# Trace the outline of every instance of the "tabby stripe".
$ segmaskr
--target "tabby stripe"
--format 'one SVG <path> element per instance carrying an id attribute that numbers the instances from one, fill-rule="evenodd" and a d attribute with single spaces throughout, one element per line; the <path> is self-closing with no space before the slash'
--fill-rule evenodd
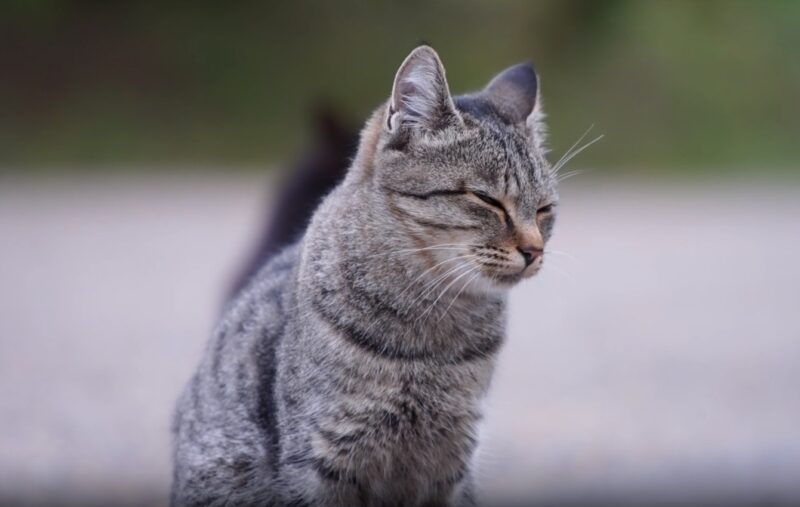
<path id="1" fill-rule="evenodd" d="M 257 347 L 258 374 L 257 372 L 258 396 L 255 411 L 256 418 L 266 440 L 268 450 L 267 459 L 273 472 L 277 472 L 278 468 L 281 445 L 281 432 L 277 421 L 276 382 L 277 364 L 275 354 L 279 341 L 285 331 L 285 321 L 276 337 L 270 336 L 265 328 L 260 331 L 261 338 Z"/>
<path id="2" fill-rule="evenodd" d="M 313 463 L 313 459 L 309 453 L 312 451 L 308 450 L 289 455 L 281 461 L 282 465 L 287 466 L 304 467 L 309 465 Z"/>
<path id="3" fill-rule="evenodd" d="M 399 309 L 385 302 L 372 293 L 357 285 L 355 278 L 359 275 L 353 270 L 341 270 L 341 275 L 347 283 L 347 288 L 349 292 L 348 299 L 353 303 L 359 303 L 358 307 L 365 305 L 376 313 L 388 314 L 393 318 L 403 320 L 404 316 Z M 325 287 L 320 287 L 320 295 L 324 299 L 336 297 L 336 291 Z"/>
<path id="4" fill-rule="evenodd" d="M 500 263 L 483 261 L 482 264 L 486 266 L 503 268 L 508 267 L 508 266 L 509 265 Z"/>
<path id="5" fill-rule="evenodd" d="M 318 433 L 328 442 L 335 445 L 343 445 L 356 443 L 365 436 L 365 431 L 356 431 L 355 433 L 347 434 L 340 434 L 333 431 L 324 429 L 317 427 Z"/>
<path id="6" fill-rule="evenodd" d="M 522 187 L 517 170 L 515 170 L 512 174 L 516 183 L 517 190 L 518 192 L 522 192 Z"/>
<path id="7" fill-rule="evenodd" d="M 481 252 L 481 254 L 480 255 L 498 260 L 504 261 L 508 258 L 504 256 L 496 253 L 490 252 Z"/>
<path id="8" fill-rule="evenodd" d="M 480 228 L 478 226 L 458 225 L 453 225 L 435 222 L 417 217 L 410 213 L 396 206 L 391 206 L 392 211 L 404 216 L 418 224 L 428 227 L 443 230 L 475 230 Z"/>
<path id="9" fill-rule="evenodd" d="M 495 353 L 499 349 L 503 339 L 503 335 L 490 336 L 484 341 L 472 347 L 462 351 L 453 357 L 445 357 L 432 355 L 429 351 L 406 351 L 390 346 L 371 335 L 357 328 L 353 324 L 343 321 L 337 314 L 333 314 L 315 298 L 312 302 L 312 308 L 339 333 L 343 339 L 356 346 L 375 355 L 389 360 L 412 361 L 431 361 L 443 364 L 458 364 L 488 357 Z"/>
<path id="10" fill-rule="evenodd" d="M 408 353 L 386 345 L 379 342 L 376 338 L 353 326 L 353 325 L 342 320 L 339 315 L 330 313 L 326 307 L 314 299 L 311 305 L 318 313 L 327 322 L 347 341 L 354 345 L 375 355 L 392 360 L 420 360 L 425 358 L 425 354 L 415 353 Z"/>
<path id="11" fill-rule="evenodd" d="M 423 226 L 434 228 L 442 230 L 476 230 L 480 228 L 477 226 L 455 225 L 451 225 L 433 222 L 422 219 L 411 217 L 415 222 Z"/>
<path id="12" fill-rule="evenodd" d="M 467 193 L 463 190 L 451 190 L 447 189 L 435 190 L 424 193 L 416 193 L 399 190 L 384 185 L 381 188 L 385 191 L 407 197 L 425 200 L 437 196 L 465 195 L 463 194 Z"/>

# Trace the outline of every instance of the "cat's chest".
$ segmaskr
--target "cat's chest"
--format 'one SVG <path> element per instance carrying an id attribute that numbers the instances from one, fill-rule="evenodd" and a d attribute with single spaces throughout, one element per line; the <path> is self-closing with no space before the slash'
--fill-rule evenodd
<path id="1" fill-rule="evenodd" d="M 344 467 L 360 481 L 372 483 L 388 480 L 388 485 L 402 484 L 406 491 L 416 487 L 420 491 L 432 488 L 448 488 L 460 481 L 467 469 L 476 444 L 477 425 L 482 416 L 480 406 L 492 368 L 487 364 L 437 366 L 413 364 L 409 365 L 393 365 L 393 371 L 365 365 L 357 389 L 349 391 L 320 423 L 314 439 L 316 450 Z"/>

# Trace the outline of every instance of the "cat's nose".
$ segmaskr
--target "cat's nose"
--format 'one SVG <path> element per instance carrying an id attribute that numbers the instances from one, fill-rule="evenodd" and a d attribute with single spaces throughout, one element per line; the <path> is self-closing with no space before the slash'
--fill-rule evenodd
<path id="1" fill-rule="evenodd" d="M 522 256 L 526 264 L 526 267 L 530 265 L 543 254 L 544 246 L 544 241 L 538 228 L 535 226 L 523 227 L 519 227 L 516 238 L 517 249 Z"/>
<path id="2" fill-rule="evenodd" d="M 542 249 L 532 246 L 525 247 L 518 247 L 517 249 L 520 253 L 525 261 L 526 267 L 532 264 L 538 257 L 542 255 L 543 251 Z"/>

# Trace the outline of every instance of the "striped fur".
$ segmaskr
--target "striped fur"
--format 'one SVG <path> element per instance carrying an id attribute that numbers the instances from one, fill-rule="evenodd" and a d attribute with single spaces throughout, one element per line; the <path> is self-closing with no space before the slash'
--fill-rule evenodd
<path id="1" fill-rule="evenodd" d="M 501 73 L 485 91 L 451 99 L 441 63 L 431 48 L 421 46 L 410 55 L 397 74 L 392 98 L 373 115 L 364 129 L 358 154 L 344 181 L 323 201 L 301 241 L 269 262 L 225 312 L 199 368 L 180 399 L 174 423 L 174 505 L 468 505 L 475 502 L 472 465 L 485 396 L 504 335 L 507 289 L 539 270 L 553 225 L 557 183 L 543 155 L 535 73 L 529 66 L 515 68 L 506 83 Z"/>

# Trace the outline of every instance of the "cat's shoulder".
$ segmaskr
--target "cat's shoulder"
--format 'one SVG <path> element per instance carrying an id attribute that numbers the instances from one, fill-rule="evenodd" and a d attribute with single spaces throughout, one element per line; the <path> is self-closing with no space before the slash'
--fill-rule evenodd
<path id="1" fill-rule="evenodd" d="M 239 301 L 245 299 L 262 298 L 271 296 L 287 282 L 299 260 L 300 252 L 300 243 L 298 242 L 284 249 L 265 263 L 255 274 L 240 293 L 233 301 L 234 305 Z"/>
<path id="2" fill-rule="evenodd" d="M 241 327 L 245 321 L 264 319 L 267 315 L 273 319 L 284 313 L 284 307 L 293 286 L 293 274 L 299 261 L 300 245 L 298 243 L 286 248 L 266 262 L 231 301 L 227 304 L 223 312 L 218 331 L 230 331 L 230 327 Z"/>

